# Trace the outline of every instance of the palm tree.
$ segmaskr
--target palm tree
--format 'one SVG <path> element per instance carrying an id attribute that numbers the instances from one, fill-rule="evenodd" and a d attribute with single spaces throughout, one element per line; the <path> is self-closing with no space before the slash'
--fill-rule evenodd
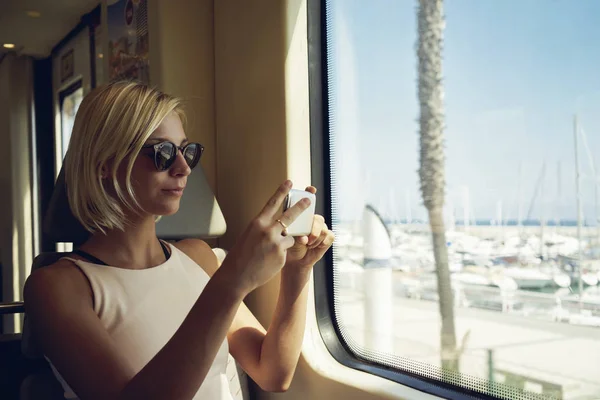
<path id="1" fill-rule="evenodd" d="M 443 86 L 442 81 L 442 56 L 444 20 L 443 15 L 443 0 L 418 0 L 418 41 L 417 46 L 418 68 L 418 94 L 420 106 L 420 166 L 419 173 L 423 202 L 428 211 L 433 243 L 433 248 L 435 260 L 441 319 L 441 358 L 443 371 L 458 371 L 458 353 L 456 347 L 456 337 L 454 320 L 453 295 L 451 286 L 443 214 L 445 181 Z"/>

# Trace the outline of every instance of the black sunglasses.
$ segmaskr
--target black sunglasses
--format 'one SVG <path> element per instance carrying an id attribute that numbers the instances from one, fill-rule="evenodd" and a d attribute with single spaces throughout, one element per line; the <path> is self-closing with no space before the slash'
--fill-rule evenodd
<path id="1" fill-rule="evenodd" d="M 177 151 L 181 151 L 188 166 L 192 169 L 196 166 L 205 148 L 200 143 L 190 143 L 182 147 L 176 145 L 169 141 L 165 141 L 159 143 L 142 146 L 142 149 L 153 148 L 154 152 L 154 160 L 155 166 L 158 171 L 164 171 L 170 168 L 176 160 Z"/>

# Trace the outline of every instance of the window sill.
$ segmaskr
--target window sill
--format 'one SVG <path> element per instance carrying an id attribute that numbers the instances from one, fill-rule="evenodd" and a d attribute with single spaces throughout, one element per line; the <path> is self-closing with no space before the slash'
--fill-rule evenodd
<path id="1" fill-rule="evenodd" d="M 440 398 L 375 375 L 356 370 L 342 365 L 332 357 L 324 343 L 317 324 L 313 279 L 310 283 L 306 328 L 299 367 L 304 362 L 310 368 L 310 372 L 318 375 L 324 379 L 337 382 L 356 394 L 356 398 L 364 398 L 358 396 L 358 392 L 374 399 L 405 399 L 409 400 L 438 399 Z M 310 377 L 302 381 L 313 381 Z M 296 373 L 302 373 L 307 371 L 297 371 Z"/>

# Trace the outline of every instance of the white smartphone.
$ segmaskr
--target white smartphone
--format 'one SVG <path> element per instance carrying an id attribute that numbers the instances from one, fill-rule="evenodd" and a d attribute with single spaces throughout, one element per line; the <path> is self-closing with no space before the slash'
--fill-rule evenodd
<path id="1" fill-rule="evenodd" d="M 294 222 L 287 227 L 287 234 L 290 236 L 308 236 L 311 232 L 314 218 L 316 202 L 316 196 L 312 193 L 303 190 L 291 189 L 284 201 L 283 211 L 285 211 L 294 205 L 303 198 L 309 198 L 311 202 L 310 206 L 301 213 Z"/>

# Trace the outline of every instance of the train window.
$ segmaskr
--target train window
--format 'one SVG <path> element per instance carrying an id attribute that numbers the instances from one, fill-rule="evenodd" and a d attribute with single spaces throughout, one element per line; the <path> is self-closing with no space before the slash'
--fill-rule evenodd
<path id="1" fill-rule="evenodd" d="M 321 333 L 329 329 L 337 335 L 322 335 L 333 355 L 342 362 L 439 395 L 453 399 L 452 393 L 515 399 L 551 398 L 566 399 L 600 398 L 600 316 L 600 181 L 595 156 L 600 149 L 600 80 L 597 73 L 600 5 L 596 0 L 480 1 L 321 0 L 309 2 L 309 57 L 313 57 L 311 76 L 311 124 L 313 144 L 313 166 L 325 185 L 325 210 L 336 234 L 330 270 L 314 276 Z"/>
<path id="2" fill-rule="evenodd" d="M 83 99 L 83 89 L 81 80 L 80 80 L 59 94 L 60 102 L 61 128 L 61 146 L 60 144 L 61 152 L 60 159 L 63 160 L 67 150 L 75 119 L 76 114 L 80 104 Z"/>
<path id="3" fill-rule="evenodd" d="M 60 149 L 60 154 L 57 155 L 57 160 L 59 160 L 59 165 L 57 171 L 59 171 L 67 151 L 75 120 L 75 116 L 82 101 L 84 93 L 82 85 L 82 80 L 78 80 L 59 93 L 59 101 L 61 125 L 61 134 L 55 138 L 58 142 L 58 149 Z M 73 250 L 73 243 L 66 243 L 60 242 L 56 244 L 56 251 L 63 252 L 68 252 Z"/>

